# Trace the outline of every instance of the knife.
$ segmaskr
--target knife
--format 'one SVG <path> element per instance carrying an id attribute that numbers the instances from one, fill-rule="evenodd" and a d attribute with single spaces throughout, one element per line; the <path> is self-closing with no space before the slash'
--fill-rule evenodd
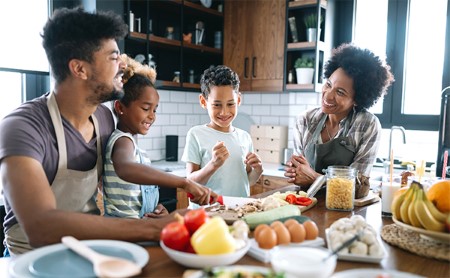
<path id="1" fill-rule="evenodd" d="M 219 195 L 217 201 L 219 204 L 224 205 L 231 207 L 236 207 L 241 206 L 248 203 L 252 202 L 256 200 L 255 198 L 237 197 L 227 196 Z M 187 193 L 188 198 L 192 198 L 194 197 L 191 193 Z M 210 202 L 212 201 L 212 197 L 211 196 Z"/>

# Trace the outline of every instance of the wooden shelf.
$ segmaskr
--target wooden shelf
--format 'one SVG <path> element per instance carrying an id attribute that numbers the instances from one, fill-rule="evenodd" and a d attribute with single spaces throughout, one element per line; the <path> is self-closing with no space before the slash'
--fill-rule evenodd
<path id="1" fill-rule="evenodd" d="M 171 46 L 180 47 L 181 45 L 181 41 L 177 40 L 168 39 L 163 37 L 152 35 L 154 34 L 150 34 L 148 37 L 149 41 L 157 44 L 167 46 Z M 147 40 L 147 34 L 143 33 L 133 32 L 132 31 L 129 35 L 130 38 L 138 39 Z"/>
<path id="2" fill-rule="evenodd" d="M 296 0 L 294 1 L 290 1 L 289 4 L 289 8 L 295 8 L 308 6 L 312 6 L 317 5 L 317 0 Z M 327 1 L 325 0 L 320 0 L 320 6 L 326 8 L 327 4 Z"/>
<path id="3" fill-rule="evenodd" d="M 194 83 L 184 83 L 186 82 L 182 83 L 183 87 L 184 88 L 199 89 L 200 89 L 200 84 Z"/>
<path id="4" fill-rule="evenodd" d="M 304 42 L 288 43 L 287 48 L 288 52 L 290 50 L 313 50 L 317 47 L 319 50 L 323 50 L 325 46 L 324 42 L 319 41 L 319 42 L 316 46 L 316 42 Z"/>
<path id="5" fill-rule="evenodd" d="M 215 53 L 218 54 L 222 54 L 222 49 L 219 49 L 207 46 L 202 45 L 198 45 L 190 43 L 188 43 L 184 42 L 183 46 L 186 48 L 197 50 L 205 52 Z"/>
<path id="6" fill-rule="evenodd" d="M 184 0 L 184 6 L 200 11 L 206 13 L 216 16 L 221 17 L 223 17 L 223 13 L 213 9 L 204 7 L 203 5 L 194 3 L 189 1 Z"/>
<path id="7" fill-rule="evenodd" d="M 177 82 L 168 81 L 162 80 L 157 80 L 156 84 L 158 88 L 159 87 L 181 87 L 181 83 Z"/>
<path id="8" fill-rule="evenodd" d="M 322 83 L 318 83 L 316 84 L 286 84 L 286 90 L 297 91 L 305 91 L 312 92 L 310 91 L 320 92 L 322 89 L 323 84 Z"/>

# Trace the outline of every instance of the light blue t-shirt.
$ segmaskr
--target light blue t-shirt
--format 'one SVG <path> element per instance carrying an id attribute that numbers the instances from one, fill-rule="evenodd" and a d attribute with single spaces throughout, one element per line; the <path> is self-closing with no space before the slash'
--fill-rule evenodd
<path id="1" fill-rule="evenodd" d="M 215 144 L 219 141 L 223 141 L 230 155 L 224 163 L 210 178 L 206 185 L 218 194 L 227 196 L 246 197 L 250 196 L 250 186 L 245 163 L 244 163 L 246 156 L 249 152 L 253 152 L 253 144 L 249 133 L 235 127 L 233 132 L 224 132 L 218 131 L 205 125 L 199 125 L 191 128 L 188 133 L 186 139 L 186 144 L 182 158 L 182 161 L 197 164 L 202 168 L 212 159 L 212 150 Z"/>

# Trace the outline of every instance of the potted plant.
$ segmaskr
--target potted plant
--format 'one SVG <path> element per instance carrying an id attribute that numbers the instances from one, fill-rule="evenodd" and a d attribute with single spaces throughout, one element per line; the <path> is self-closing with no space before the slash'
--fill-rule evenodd
<path id="1" fill-rule="evenodd" d="M 304 22 L 306 29 L 307 42 L 312 42 L 317 40 L 318 35 L 318 33 L 320 37 L 320 26 L 322 22 L 322 16 L 320 19 L 319 26 L 317 26 L 318 21 L 317 19 L 317 15 L 316 13 L 312 13 L 304 17 Z M 319 28 L 319 32 L 317 31 Z"/>
<path id="2" fill-rule="evenodd" d="M 314 59 L 306 57 L 301 57 L 295 60 L 294 67 L 296 68 L 297 84 L 311 84 L 313 80 L 314 70 Z"/>

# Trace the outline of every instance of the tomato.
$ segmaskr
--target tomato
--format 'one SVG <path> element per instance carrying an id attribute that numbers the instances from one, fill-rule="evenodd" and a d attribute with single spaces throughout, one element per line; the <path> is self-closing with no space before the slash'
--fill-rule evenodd
<path id="1" fill-rule="evenodd" d="M 290 204 L 294 204 L 296 203 L 296 199 L 297 199 L 295 195 L 291 194 L 290 194 L 286 196 L 285 200 Z"/>
<path id="2" fill-rule="evenodd" d="M 299 197 L 297 198 L 296 199 L 295 204 L 298 205 L 303 206 L 307 206 L 311 204 L 312 204 L 312 200 L 310 198 L 306 197 Z"/>
<path id="3" fill-rule="evenodd" d="M 204 208 L 200 208 L 200 209 L 191 210 L 186 213 L 184 217 L 184 223 L 186 227 L 191 235 L 201 226 L 207 221 L 209 220 L 209 217 L 206 212 Z"/>
<path id="4" fill-rule="evenodd" d="M 160 238 L 166 246 L 172 249 L 180 251 L 184 251 L 186 248 L 190 240 L 190 235 L 185 225 L 179 222 L 173 222 L 166 225 L 161 232 Z"/>

